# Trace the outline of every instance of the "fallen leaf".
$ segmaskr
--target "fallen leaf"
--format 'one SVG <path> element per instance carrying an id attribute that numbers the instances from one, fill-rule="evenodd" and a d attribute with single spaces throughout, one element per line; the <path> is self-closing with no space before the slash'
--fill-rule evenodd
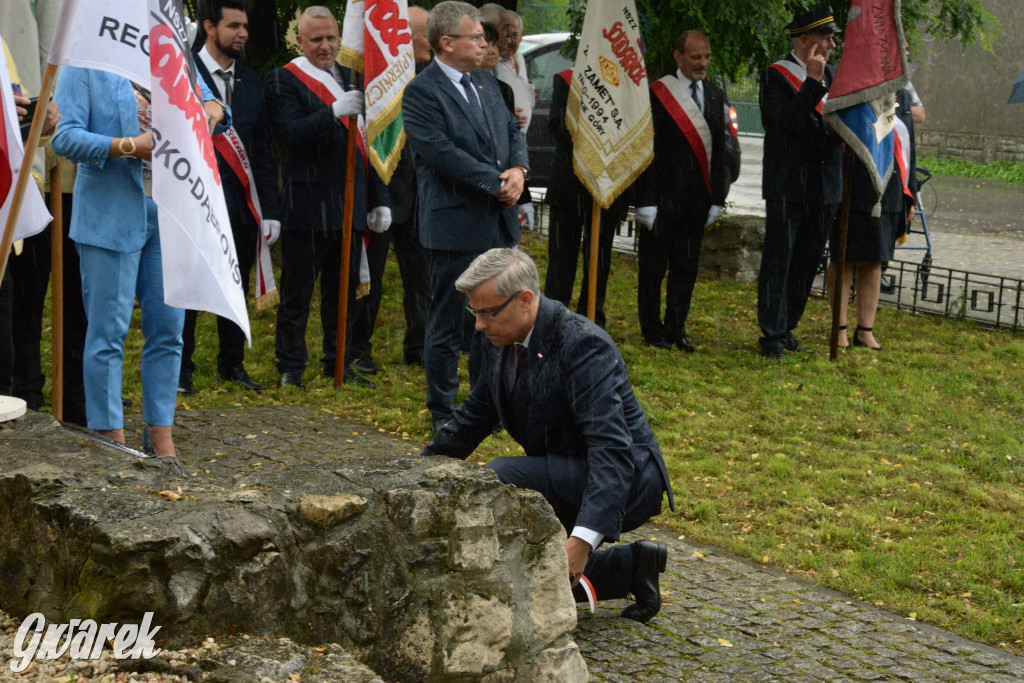
<path id="1" fill-rule="evenodd" d="M 169 490 L 164 490 L 159 492 L 158 496 L 159 495 L 168 499 L 173 500 L 177 500 L 181 498 L 179 494 L 173 491 Z"/>
<path id="2" fill-rule="evenodd" d="M 733 644 L 729 641 L 725 639 L 721 638 L 717 638 L 718 642 L 721 646 L 726 647 L 733 647 Z"/>

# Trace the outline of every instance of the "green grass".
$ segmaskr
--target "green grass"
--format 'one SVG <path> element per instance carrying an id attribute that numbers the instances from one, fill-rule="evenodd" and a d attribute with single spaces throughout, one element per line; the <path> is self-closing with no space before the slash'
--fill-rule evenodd
<path id="1" fill-rule="evenodd" d="M 797 332 L 802 342 L 823 354 L 770 363 L 757 356 L 756 286 L 732 282 L 698 282 L 687 329 L 700 350 L 692 356 L 655 350 L 642 344 L 636 317 L 636 266 L 633 258 L 616 254 L 607 305 L 608 329 L 620 346 L 637 393 L 660 441 L 675 491 L 678 511 L 661 515 L 659 522 L 677 533 L 797 574 L 849 595 L 1018 653 L 1024 652 L 1024 448 L 1024 342 L 1020 334 L 987 330 L 973 324 L 882 310 L 874 327 L 884 352 L 853 349 L 831 363 L 825 353 L 829 318 L 825 302 L 813 299 Z M 306 377 L 309 391 L 273 389 L 259 396 L 214 383 L 216 340 L 212 315 L 200 315 L 196 381 L 200 393 L 179 403 L 182 408 L 236 407 L 297 402 L 324 408 L 417 442 L 430 434 L 422 370 L 401 365 L 402 318 L 397 269 L 392 260 L 386 273 L 386 293 L 374 339 L 374 357 L 385 366 L 375 393 L 349 386 L 336 393 L 328 380 L 312 376 L 319 359 L 319 324 L 314 303 L 307 337 L 312 357 Z M 273 348 L 273 311 L 253 315 L 254 348 L 247 352 L 247 367 L 257 380 L 276 388 Z M 506 435 L 487 439 L 473 458 L 481 462 L 521 450 Z M 137 368 L 141 337 L 135 329 L 129 336 L 128 367 Z M 546 243 L 527 237 L 526 246 L 545 269 Z M 137 370 L 126 373 L 127 393 L 140 406 Z"/>
<path id="2" fill-rule="evenodd" d="M 1015 183 L 1024 183 L 1024 163 L 1017 163 L 1006 161 L 996 161 L 988 163 L 980 163 L 945 157 L 922 156 L 917 159 L 918 165 L 926 168 L 935 176 L 954 176 L 984 179 Z"/>

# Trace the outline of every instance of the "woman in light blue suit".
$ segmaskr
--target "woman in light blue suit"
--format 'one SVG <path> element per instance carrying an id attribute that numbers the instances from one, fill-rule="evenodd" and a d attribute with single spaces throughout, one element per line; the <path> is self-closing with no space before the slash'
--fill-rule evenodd
<path id="1" fill-rule="evenodd" d="M 124 444 L 122 396 L 123 347 L 136 297 L 140 302 L 144 343 L 141 364 L 143 395 L 144 447 L 159 456 L 175 456 L 172 434 L 181 351 L 184 310 L 164 304 L 162 265 L 156 206 L 151 197 L 151 174 L 152 134 L 150 130 L 149 94 L 123 77 L 97 70 L 63 67 L 54 93 L 63 118 L 52 143 L 55 152 L 78 163 L 70 231 L 80 258 L 83 299 L 88 320 L 83 363 L 88 427 Z M 227 113 L 223 105 L 207 104 L 207 111 L 224 118 Z M 203 86 L 204 100 L 213 100 L 213 94 Z"/>

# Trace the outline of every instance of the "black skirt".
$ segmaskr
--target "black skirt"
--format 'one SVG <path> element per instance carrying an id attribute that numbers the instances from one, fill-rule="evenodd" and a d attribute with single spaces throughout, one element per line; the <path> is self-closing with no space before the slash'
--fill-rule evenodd
<path id="1" fill-rule="evenodd" d="M 849 263 L 883 263 L 893 259 L 894 251 L 894 236 L 901 232 L 905 218 L 900 212 L 882 212 L 881 217 L 872 217 L 869 212 L 850 210 L 845 259 Z M 839 229 L 838 215 L 833 225 L 830 236 L 830 260 L 834 261 L 836 257 Z"/>

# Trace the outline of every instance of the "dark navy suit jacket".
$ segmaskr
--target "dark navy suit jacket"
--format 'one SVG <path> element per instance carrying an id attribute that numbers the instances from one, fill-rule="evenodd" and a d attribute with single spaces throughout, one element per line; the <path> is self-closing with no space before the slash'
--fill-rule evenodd
<path id="1" fill-rule="evenodd" d="M 286 153 L 283 228 L 287 230 L 333 232 L 342 230 L 347 128 L 335 118 L 331 107 L 327 105 L 288 70 L 280 68 L 269 73 L 265 82 L 265 98 L 274 132 Z M 367 209 L 389 205 L 387 188 L 372 167 L 367 168 L 361 153 L 356 151 L 353 220 L 353 230 L 365 230 Z M 350 80 L 351 71 L 341 66 L 345 90 Z"/>
<path id="2" fill-rule="evenodd" d="M 587 480 L 576 524 L 604 534 L 610 542 L 617 540 L 622 527 L 631 528 L 660 512 L 662 496 L 644 498 L 635 492 L 638 477 L 633 477 L 653 458 L 656 462 L 671 506 L 675 508 L 660 448 L 629 381 L 624 360 L 609 335 L 597 325 L 552 300 L 540 296 L 540 308 L 514 395 L 509 390 L 506 374 L 513 346 L 495 347 L 485 340 L 483 370 L 471 393 L 425 449 L 424 454 L 445 455 L 465 459 L 500 421 L 528 456 L 549 458 L 553 480 L 557 480 L 558 460 L 586 461 Z M 575 463 L 566 470 L 579 471 Z"/>
<path id="3" fill-rule="evenodd" d="M 277 169 L 272 149 L 269 120 L 264 103 L 262 82 L 254 72 L 235 60 L 231 105 L 233 116 L 233 127 L 244 145 L 253 171 L 257 193 L 264 219 L 280 220 L 280 199 L 277 182 Z M 247 204 L 244 187 L 223 158 L 218 153 L 218 164 L 229 215 L 234 228 L 256 222 Z M 223 80 L 210 74 L 205 64 L 196 52 L 193 56 L 198 73 L 218 98 L 224 99 Z"/>
<path id="4" fill-rule="evenodd" d="M 520 237 L 516 206 L 503 210 L 497 198 L 501 183 L 498 176 L 507 169 L 518 166 L 529 167 L 525 143 L 517 121 L 506 107 L 495 79 L 485 71 L 470 72 L 489 128 L 485 130 L 473 114 L 464 96 L 434 61 L 406 86 L 403 96 L 402 112 L 408 143 L 414 154 L 418 191 L 419 242 L 428 249 L 482 252 L 495 246 L 517 243 Z"/>

